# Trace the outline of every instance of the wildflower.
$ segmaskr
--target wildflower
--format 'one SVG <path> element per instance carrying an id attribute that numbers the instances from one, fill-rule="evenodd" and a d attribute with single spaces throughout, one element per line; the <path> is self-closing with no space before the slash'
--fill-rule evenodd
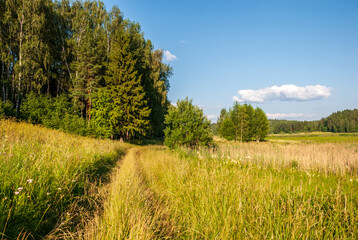
<path id="1" fill-rule="evenodd" d="M 76 180 L 72 180 L 72 182 L 76 182 Z"/>
<path id="2" fill-rule="evenodd" d="M 19 191 L 15 191 L 15 195 L 18 195 L 20 192 Z"/>
<path id="3" fill-rule="evenodd" d="M 63 190 L 60 188 L 58 188 L 58 190 Z"/>
<path id="4" fill-rule="evenodd" d="M 350 182 L 354 181 L 352 180 L 354 179 L 350 179 Z"/>
<path id="5" fill-rule="evenodd" d="M 47 192 L 47 195 L 50 195 L 52 193 Z"/>
<path id="6" fill-rule="evenodd" d="M 32 183 L 33 181 L 33 179 L 28 179 L 27 181 L 28 183 Z"/>
<path id="7" fill-rule="evenodd" d="M 23 187 L 20 187 L 16 190 L 21 191 L 23 190 Z"/>

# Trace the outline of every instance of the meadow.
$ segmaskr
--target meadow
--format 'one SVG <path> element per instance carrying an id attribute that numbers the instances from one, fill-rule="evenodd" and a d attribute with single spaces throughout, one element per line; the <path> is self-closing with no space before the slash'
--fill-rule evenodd
<path id="1" fill-rule="evenodd" d="M 55 235 L 56 229 L 62 231 L 66 228 L 71 229 L 79 223 L 93 210 L 98 208 L 97 188 L 109 180 L 108 173 L 115 165 L 118 160 L 125 152 L 125 145 L 118 142 L 81 137 L 25 123 L 20 123 L 10 120 L 0 120 L 0 229 L 0 239 L 38 239 L 51 233 Z"/>
<path id="2" fill-rule="evenodd" d="M 161 146 L 150 146 L 131 149 L 113 176 L 112 181 L 103 193 L 108 196 L 104 204 L 104 211 L 87 224 L 83 232 L 71 238 L 95 239 L 269 239 L 356 239 L 358 235 L 358 166 L 357 141 L 333 143 L 329 140 L 312 142 L 292 140 L 288 141 L 255 143 L 219 142 L 217 149 L 178 149 L 173 152 Z"/>
<path id="3" fill-rule="evenodd" d="M 270 136 L 267 142 L 230 142 L 216 138 L 217 147 L 196 149 L 182 148 L 172 150 L 160 145 L 137 146 L 111 141 L 80 137 L 33 125 L 6 120 L 0 120 L 0 182 L 0 239 L 211 239 L 356 239 L 358 234 L 358 139 L 356 135 L 323 134 L 319 133 L 282 136 Z"/>

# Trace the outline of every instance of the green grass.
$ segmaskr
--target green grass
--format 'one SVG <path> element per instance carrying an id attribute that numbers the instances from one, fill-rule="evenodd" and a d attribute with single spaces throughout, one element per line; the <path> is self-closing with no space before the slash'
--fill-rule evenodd
<path id="1" fill-rule="evenodd" d="M 60 226 L 64 222 L 78 222 L 81 214 L 85 214 L 93 208 L 95 200 L 89 190 L 93 184 L 97 186 L 104 181 L 108 181 L 108 173 L 115 165 L 119 157 L 123 155 L 125 151 L 124 146 L 116 142 L 80 137 L 24 123 L 18 123 L 8 120 L 0 120 L 0 227 L 0 239 L 29 238 L 38 238 L 47 234 Z"/>
<path id="2" fill-rule="evenodd" d="M 96 220 L 87 227 L 85 239 L 249 239 L 356 239 L 358 233 L 358 176 L 350 174 L 346 175 L 331 173 L 327 174 L 316 170 L 303 170 L 296 164 L 284 164 L 280 168 L 254 161 L 232 161 L 228 155 L 219 155 L 218 150 L 213 157 L 212 151 L 183 149 L 173 153 L 162 147 L 146 147 L 132 150 L 131 155 L 125 158 L 108 190 L 109 197 L 106 202 L 103 214 L 97 216 Z"/>
<path id="3" fill-rule="evenodd" d="M 358 143 L 358 133 L 329 133 L 319 132 L 315 132 L 314 133 L 310 133 L 288 134 L 275 134 L 269 135 L 267 139 L 272 141 L 298 141 L 308 143 Z"/>
<path id="4" fill-rule="evenodd" d="M 0 213 L 0 239 L 38 239 L 42 237 L 49 239 L 256 239 L 358 239 L 358 144 L 356 134 L 324 134 L 320 133 L 273 136 L 267 142 L 257 143 L 220 142 L 215 149 L 178 149 L 173 152 L 160 145 L 131 147 L 121 162 L 116 166 L 118 158 L 123 155 L 127 146 L 116 142 L 79 137 L 27 124 L 2 120 L 0 124 Z"/>

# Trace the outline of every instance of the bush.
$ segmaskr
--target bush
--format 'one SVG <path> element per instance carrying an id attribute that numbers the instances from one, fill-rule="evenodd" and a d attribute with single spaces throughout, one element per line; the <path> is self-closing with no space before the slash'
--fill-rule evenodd
<path id="1" fill-rule="evenodd" d="M 1 100 L 0 101 L 0 119 L 6 116 L 8 117 L 13 116 L 14 116 L 13 105 L 10 101 L 4 102 Z"/>
<path id="2" fill-rule="evenodd" d="M 178 100 L 177 107 L 173 106 L 169 108 L 168 113 L 165 117 L 166 130 L 164 130 L 165 136 L 165 144 L 171 148 L 178 146 L 186 146 L 192 148 L 199 146 L 208 146 L 213 145 L 213 136 L 212 131 L 210 127 L 210 122 L 204 115 L 202 110 L 192 104 L 192 101 L 187 98 L 183 100 Z"/>

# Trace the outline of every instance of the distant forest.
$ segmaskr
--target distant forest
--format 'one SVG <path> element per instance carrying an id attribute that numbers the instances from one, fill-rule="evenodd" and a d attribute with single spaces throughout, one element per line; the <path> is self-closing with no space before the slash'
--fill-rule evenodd
<path id="1" fill-rule="evenodd" d="M 102 1 L 75 1 L 63 0 L 59 1 L 43 0 L 0 0 L 0 117 L 4 115 L 83 135 L 111 138 L 122 138 L 163 137 L 164 117 L 169 105 L 167 95 L 172 68 L 163 62 L 163 53 L 161 49 L 155 50 L 150 40 L 144 38 L 140 25 L 123 18 L 121 11 L 116 6 L 108 13 Z"/>
<path id="2" fill-rule="evenodd" d="M 269 133 L 287 133 L 310 132 L 314 131 L 331 132 L 358 132 L 358 108 L 353 110 L 349 110 L 339 111 L 334 113 L 327 117 L 317 121 L 300 121 L 278 120 L 269 120 Z"/>
<path id="3" fill-rule="evenodd" d="M 306 121 L 284 120 L 275 120 L 269 119 L 269 134 L 286 133 L 312 132 L 314 131 L 331 132 L 358 132 L 358 108 L 353 110 L 349 110 L 339 111 L 334 113 L 327 117 L 320 120 L 314 121 Z M 215 136 L 216 135 L 220 135 L 217 123 L 212 123 L 210 126 Z"/>

